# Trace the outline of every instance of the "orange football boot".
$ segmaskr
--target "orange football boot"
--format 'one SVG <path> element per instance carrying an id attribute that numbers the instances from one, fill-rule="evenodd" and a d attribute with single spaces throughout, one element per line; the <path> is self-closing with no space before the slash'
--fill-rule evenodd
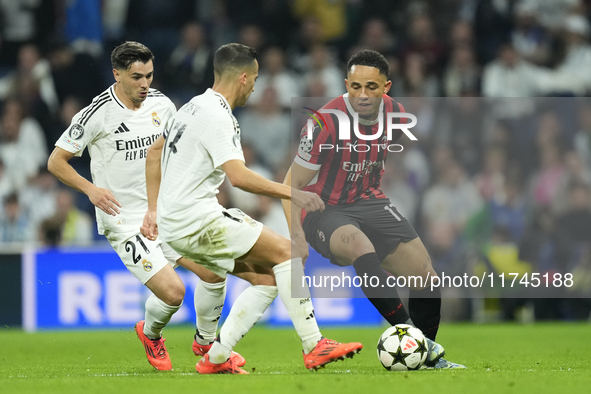
<path id="1" fill-rule="evenodd" d="M 201 345 L 194 339 L 192 347 L 193 353 L 194 351 L 195 356 L 203 356 L 208 353 L 213 343 L 206 345 Z M 240 367 L 245 366 L 246 362 L 243 356 L 236 352 L 232 351 L 230 358 L 233 359 L 236 366 Z"/>
<path id="2" fill-rule="evenodd" d="M 354 342 L 352 343 L 340 343 L 329 339 L 323 338 L 310 353 L 303 355 L 304 359 L 305 367 L 311 371 L 316 370 L 320 368 L 324 368 L 325 365 L 331 362 L 345 359 L 345 357 L 352 358 L 355 354 L 360 352 L 363 347 L 361 343 Z"/>
<path id="3" fill-rule="evenodd" d="M 144 346 L 147 358 L 150 364 L 157 370 L 171 370 L 172 366 L 170 358 L 164 343 L 166 339 L 162 338 L 155 340 L 151 340 L 144 334 L 143 330 L 145 323 L 144 319 L 136 324 L 134 328 L 138 337 Z"/>
<path id="4" fill-rule="evenodd" d="M 206 353 L 196 365 L 196 371 L 201 374 L 249 374 L 248 372 L 240 368 L 236 365 L 231 356 L 226 362 L 219 364 L 214 364 L 209 361 L 209 354 Z"/>

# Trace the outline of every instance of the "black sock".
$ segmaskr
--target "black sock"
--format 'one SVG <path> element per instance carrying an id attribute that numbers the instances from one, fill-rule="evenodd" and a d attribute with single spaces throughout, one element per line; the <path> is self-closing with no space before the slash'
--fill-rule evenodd
<path id="1" fill-rule="evenodd" d="M 440 288 L 436 287 L 431 291 L 430 287 L 422 290 L 411 290 L 409 296 L 409 310 L 410 316 L 415 326 L 421 330 L 425 336 L 432 340 L 435 340 L 439 326 L 441 315 L 440 316 L 441 302 L 441 295 Z"/>
<path id="2" fill-rule="evenodd" d="M 376 253 L 368 253 L 355 260 L 353 264 L 357 275 L 362 278 L 367 275 L 367 283 L 369 286 L 369 279 L 373 276 L 379 278 L 379 287 L 362 286 L 362 290 L 368 299 L 378 311 L 391 325 L 407 323 L 409 316 L 400 299 L 396 288 L 386 286 L 387 280 L 389 276 L 382 268 L 378 257 Z M 383 283 L 384 287 L 380 287 Z"/>

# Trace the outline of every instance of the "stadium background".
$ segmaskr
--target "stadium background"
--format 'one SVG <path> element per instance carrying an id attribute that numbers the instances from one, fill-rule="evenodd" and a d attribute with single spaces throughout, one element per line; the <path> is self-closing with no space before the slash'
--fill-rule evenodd
<path id="1" fill-rule="evenodd" d="M 236 41 L 255 47 L 260 55 L 260 77 L 248 106 L 235 112 L 243 130 L 243 145 L 248 166 L 269 178 L 281 181 L 291 160 L 289 135 L 291 97 L 334 97 L 344 93 L 344 65 L 351 54 L 362 48 L 376 49 L 387 56 L 391 66 L 392 96 L 403 102 L 413 97 L 463 97 L 459 117 L 473 117 L 483 127 L 464 129 L 447 117 L 447 128 L 432 120 L 447 116 L 437 105 L 421 106 L 419 145 L 389 160 L 383 188 L 420 233 L 439 272 L 462 273 L 477 260 L 509 272 L 526 265 L 531 272 L 576 272 L 582 279 L 591 277 L 591 103 L 584 99 L 591 89 L 591 54 L 589 19 L 591 2 L 575 0 L 450 0 L 439 1 L 337 0 L 256 0 L 245 2 L 237 0 L 73 0 L 0 0 L 0 199 L 0 263 L 5 274 L 0 279 L 0 292 L 9 307 L 0 312 L 0 324 L 14 326 L 23 324 L 21 291 L 27 286 L 27 258 L 34 247 L 44 247 L 38 260 L 54 254 L 57 246 L 68 256 L 82 249 L 109 250 L 105 240 L 97 234 L 93 208 L 86 197 L 63 187 L 43 168 L 55 142 L 77 112 L 112 82 L 109 54 L 123 40 L 138 40 L 151 48 L 156 57 L 154 86 L 172 98 L 178 106 L 212 85 L 212 54 L 219 45 Z M 573 298 L 519 299 L 468 301 L 459 294 L 446 294 L 444 318 L 459 320 L 588 320 L 590 301 L 573 292 Z M 278 231 L 287 234 L 279 203 L 223 187 L 219 196 L 224 205 L 238 207 Z M 491 97 L 561 97 L 561 106 L 547 106 L 530 116 L 533 126 L 523 133 L 518 105 L 501 106 L 493 120 L 480 118 Z M 91 271 L 102 265 L 98 252 L 87 252 L 76 259 L 71 270 Z M 87 155 L 73 164 L 82 175 L 89 177 Z M 143 297 L 124 287 L 120 297 Z M 64 260 L 58 256 L 48 263 L 52 270 Z M 91 308 L 78 316 L 83 320 L 92 315 Z M 99 301 L 107 315 L 108 299 Z M 38 289 L 52 284 L 39 279 Z"/>

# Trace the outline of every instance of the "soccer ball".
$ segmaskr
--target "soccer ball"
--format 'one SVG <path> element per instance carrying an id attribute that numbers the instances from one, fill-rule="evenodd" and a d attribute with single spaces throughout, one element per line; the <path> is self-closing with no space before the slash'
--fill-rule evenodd
<path id="1" fill-rule="evenodd" d="M 423 333 L 418 328 L 405 324 L 399 324 L 388 328 L 380 337 L 377 346 L 377 354 L 380 361 L 387 370 L 398 371 L 417 370 L 423 365 L 427 357 L 428 352 L 426 339 Z"/>

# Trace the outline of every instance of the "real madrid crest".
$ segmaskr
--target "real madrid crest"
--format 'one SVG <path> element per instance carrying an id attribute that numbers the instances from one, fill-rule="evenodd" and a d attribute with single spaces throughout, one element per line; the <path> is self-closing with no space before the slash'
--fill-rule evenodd
<path id="1" fill-rule="evenodd" d="M 153 267 L 152 263 L 145 259 L 142 262 L 143 268 L 146 272 L 150 272 L 151 271 Z"/>
<path id="2" fill-rule="evenodd" d="M 159 127 L 161 124 L 161 119 L 157 116 L 157 112 L 152 112 L 152 124 L 153 122 L 154 126 Z"/>

